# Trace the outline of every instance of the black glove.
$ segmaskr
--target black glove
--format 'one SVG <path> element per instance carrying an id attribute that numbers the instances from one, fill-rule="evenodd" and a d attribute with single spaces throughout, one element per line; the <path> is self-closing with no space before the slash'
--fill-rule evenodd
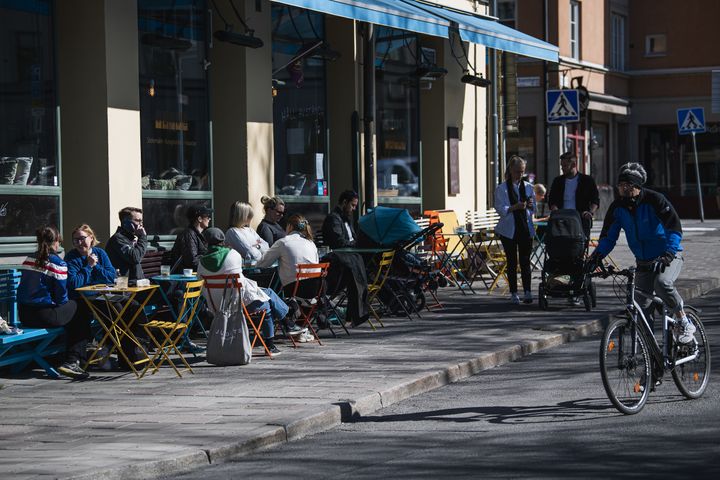
<path id="1" fill-rule="evenodd" d="M 595 271 L 602 264 L 602 260 L 603 256 L 596 250 L 587 258 L 585 265 L 585 273 L 591 273 Z"/>
<path id="2" fill-rule="evenodd" d="M 669 252 L 665 252 L 665 253 L 656 258 L 653 262 L 652 266 L 652 270 L 655 274 L 659 274 L 664 272 L 666 268 L 671 264 L 675 257 L 673 253 Z"/>

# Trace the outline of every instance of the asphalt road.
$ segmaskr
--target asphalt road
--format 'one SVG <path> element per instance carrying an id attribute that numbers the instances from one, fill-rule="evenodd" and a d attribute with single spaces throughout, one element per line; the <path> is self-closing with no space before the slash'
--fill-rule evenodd
<path id="1" fill-rule="evenodd" d="M 605 396 L 598 369 L 599 335 L 573 342 L 482 373 L 469 379 L 408 400 L 332 430 L 228 463 L 215 465 L 182 477 L 186 479 L 257 478 L 345 478 L 362 479 L 397 478 L 427 479 L 450 478 L 720 478 L 720 366 L 716 370 L 704 398 L 693 401 L 684 400 L 668 375 L 638 416 L 624 416 L 614 409 Z M 704 309 L 702 317 L 708 333 L 715 365 L 720 365 L 720 290 L 692 303 Z"/>

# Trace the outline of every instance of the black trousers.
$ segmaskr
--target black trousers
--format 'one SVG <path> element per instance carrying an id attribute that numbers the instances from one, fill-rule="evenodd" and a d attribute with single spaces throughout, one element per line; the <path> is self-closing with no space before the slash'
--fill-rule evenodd
<path id="1" fill-rule="evenodd" d="M 19 305 L 19 311 L 22 325 L 31 328 L 46 328 L 63 327 L 65 330 L 67 347 L 65 360 L 69 362 L 76 361 L 84 361 L 86 346 L 91 336 L 90 324 L 91 318 L 86 309 L 80 308 L 76 300 L 70 300 L 63 305 L 39 307 L 28 305 Z"/>
<path id="2" fill-rule="evenodd" d="M 519 238 L 516 233 L 515 238 L 511 239 L 500 235 L 500 239 L 507 258 L 507 267 L 506 271 L 510 290 L 511 293 L 517 293 L 517 265 L 519 257 L 523 288 L 526 292 L 531 290 L 531 268 L 530 259 L 532 248 L 532 238 Z"/>

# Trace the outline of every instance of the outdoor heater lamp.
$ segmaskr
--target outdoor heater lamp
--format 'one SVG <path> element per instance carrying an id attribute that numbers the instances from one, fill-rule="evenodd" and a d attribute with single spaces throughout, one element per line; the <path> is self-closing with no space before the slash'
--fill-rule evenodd
<path id="1" fill-rule="evenodd" d="M 467 73 L 461 77 L 461 82 L 464 83 L 473 85 L 476 87 L 486 88 L 492 84 L 490 80 L 483 78 L 482 74 L 476 75 L 472 75 Z"/>
<path id="2" fill-rule="evenodd" d="M 255 49 L 260 48 L 264 45 L 262 39 L 249 35 L 242 34 L 230 31 L 231 30 L 218 30 L 213 35 L 217 40 Z"/>

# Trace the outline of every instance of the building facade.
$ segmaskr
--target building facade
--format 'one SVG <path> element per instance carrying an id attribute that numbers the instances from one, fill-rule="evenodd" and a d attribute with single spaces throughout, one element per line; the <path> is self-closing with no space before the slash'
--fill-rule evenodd
<path id="1" fill-rule="evenodd" d="M 618 166 L 629 161 L 641 161 L 649 173 L 648 186 L 667 194 L 683 217 L 698 218 L 699 212 L 691 136 L 679 135 L 676 112 L 679 108 L 704 107 L 708 132 L 697 136 L 701 180 L 706 216 L 720 217 L 718 192 L 720 169 L 718 123 L 720 111 L 713 112 L 711 106 L 712 70 L 720 70 L 720 53 L 713 46 L 714 22 L 720 12 L 720 4 L 711 0 L 700 0 L 678 7 L 677 2 L 633 0 L 499 0 L 498 17 L 506 24 L 558 46 L 561 55 L 557 67 L 527 59 L 518 62 L 519 127 L 517 132 L 505 132 L 506 155 L 518 153 L 527 157 L 538 182 L 549 183 L 559 172 L 558 154 L 573 149 L 580 159 L 579 170 L 594 176 L 601 187 L 605 206 L 609 203 Z M 557 126 L 546 123 L 545 89 L 587 88 L 587 106 L 579 123 Z"/>
<path id="2" fill-rule="evenodd" d="M 513 42 L 514 33 L 486 17 L 489 3 L 475 0 L 428 2 L 421 0 L 312 1 L 226 0 L 78 0 L 0 1 L 0 53 L 4 63 L 0 78 L 0 166 L 3 170 L 0 191 L 0 253 L 7 263 L 34 249 L 34 230 L 45 223 L 59 225 L 66 237 L 76 225 L 89 222 L 103 242 L 118 226 L 117 213 L 124 206 L 143 206 L 146 229 L 154 244 L 166 246 L 185 225 L 184 214 L 187 205 L 201 203 L 215 208 L 214 224 L 224 228 L 230 205 L 239 199 L 254 204 L 257 222 L 262 216 L 260 196 L 277 195 L 286 200 L 287 210 L 304 213 L 317 225 L 333 205 L 338 194 L 349 187 L 360 192 L 363 208 L 378 204 L 404 207 L 417 214 L 426 209 L 474 210 L 488 208 L 488 172 L 494 162 L 488 152 L 488 89 L 460 81 L 468 74 L 476 80 L 484 75 L 493 48 L 526 48 Z M 550 59 L 557 51 L 548 44 Z"/>

